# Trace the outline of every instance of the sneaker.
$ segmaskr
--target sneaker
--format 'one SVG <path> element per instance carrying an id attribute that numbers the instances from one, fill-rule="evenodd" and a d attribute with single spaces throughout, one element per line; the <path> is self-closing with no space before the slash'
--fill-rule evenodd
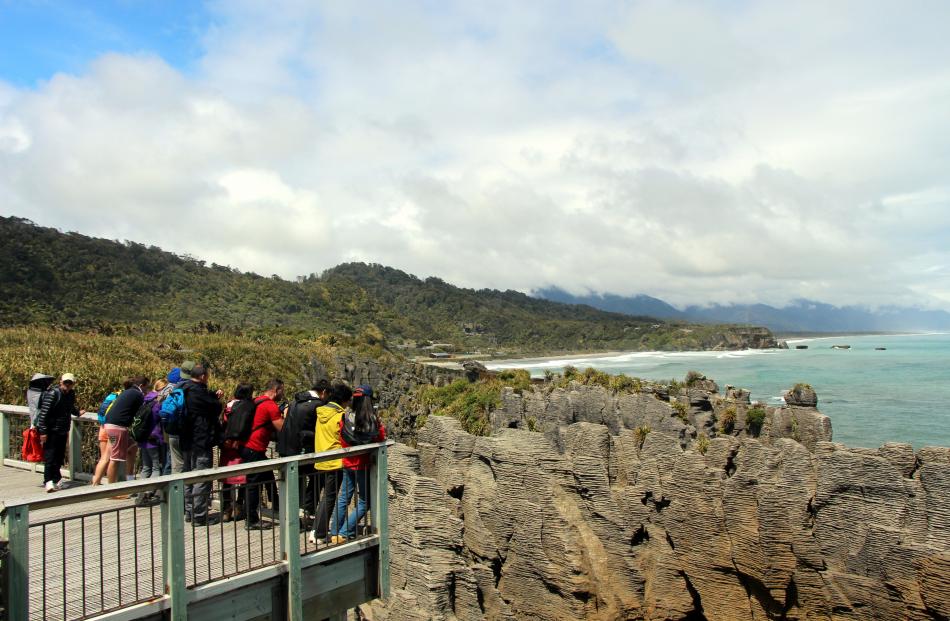
<path id="1" fill-rule="evenodd" d="M 316 531 L 310 531 L 307 539 L 308 543 L 315 545 L 326 545 L 328 541 L 324 538 L 320 538 L 316 537 Z"/>
<path id="2" fill-rule="evenodd" d="M 65 489 L 66 489 L 66 485 L 63 479 L 59 480 L 54 486 L 55 490 L 57 491 L 61 491 Z"/>
<path id="3" fill-rule="evenodd" d="M 261 516 L 268 518 L 273 521 L 279 521 L 279 510 L 277 510 L 265 507 L 261 507 L 260 512 Z"/>
<path id="4" fill-rule="evenodd" d="M 250 530 L 267 530 L 272 528 L 272 524 L 268 522 L 262 522 L 250 522 L 245 525 L 245 529 Z"/>
<path id="5" fill-rule="evenodd" d="M 231 522 L 232 520 L 232 512 L 230 508 L 223 513 L 221 522 Z"/>
<path id="6" fill-rule="evenodd" d="M 192 525 L 198 527 L 207 526 L 211 526 L 220 523 L 221 519 L 217 514 L 212 516 L 208 516 L 204 518 L 194 518 L 192 521 Z"/>
<path id="7" fill-rule="evenodd" d="M 51 493 L 57 491 L 56 485 L 55 485 L 53 481 L 47 481 L 45 485 L 45 489 L 47 493 Z"/>
<path id="8" fill-rule="evenodd" d="M 342 544 L 347 542 L 347 538 L 343 536 L 339 535 L 333 535 L 330 539 L 330 543 L 335 545 L 338 544 Z"/>

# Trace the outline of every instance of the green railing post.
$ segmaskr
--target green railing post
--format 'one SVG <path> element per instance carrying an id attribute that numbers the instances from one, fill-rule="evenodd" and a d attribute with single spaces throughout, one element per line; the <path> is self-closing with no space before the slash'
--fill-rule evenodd
<path id="1" fill-rule="evenodd" d="M 2 460 L 9 458 L 9 454 L 10 440 L 9 436 L 10 432 L 10 425 L 8 417 L 6 413 L 0 410 L 0 466 L 2 466 Z"/>
<path id="2" fill-rule="evenodd" d="M 185 586 L 184 516 L 184 485 L 182 481 L 177 480 L 169 483 L 166 488 L 162 505 L 163 563 L 163 574 L 165 582 L 165 592 L 170 598 L 170 620 L 181 621 L 187 619 L 187 592 Z"/>
<path id="3" fill-rule="evenodd" d="M 25 620 L 29 618 L 29 511 L 27 505 L 7 509 L 0 518 L 0 534 L 7 542 L 8 549 L 5 561 L 5 583 L 3 587 L 5 594 L 6 618 L 12 621 Z"/>
<path id="4" fill-rule="evenodd" d="M 279 518 L 281 530 L 281 547 L 284 559 L 287 564 L 287 620 L 292 621 L 302 621 L 303 615 L 301 596 L 300 526 L 299 521 L 299 463 L 290 461 L 281 468 L 281 479 L 279 483 Z"/>
<path id="5" fill-rule="evenodd" d="M 389 554 L 388 521 L 388 447 L 384 445 L 377 449 L 370 480 L 372 485 L 372 520 L 373 526 L 379 538 L 378 552 L 379 556 L 378 577 L 380 598 L 388 598 L 390 589 Z"/>
<path id="6" fill-rule="evenodd" d="M 74 417 L 71 421 L 69 437 L 69 465 L 68 463 L 69 478 L 74 481 L 77 479 L 76 474 L 82 471 L 82 434 L 78 420 Z"/>

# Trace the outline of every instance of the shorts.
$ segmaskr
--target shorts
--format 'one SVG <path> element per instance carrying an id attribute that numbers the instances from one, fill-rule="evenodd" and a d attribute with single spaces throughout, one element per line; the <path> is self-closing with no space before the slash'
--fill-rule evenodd
<path id="1" fill-rule="evenodd" d="M 97 441 L 101 443 L 104 442 L 108 442 L 108 435 L 105 429 L 105 424 L 100 425 Z"/>
<path id="2" fill-rule="evenodd" d="M 110 452 L 110 461 L 125 462 L 127 458 L 130 442 L 130 436 L 128 428 L 109 424 L 104 425 L 108 437 Z"/>

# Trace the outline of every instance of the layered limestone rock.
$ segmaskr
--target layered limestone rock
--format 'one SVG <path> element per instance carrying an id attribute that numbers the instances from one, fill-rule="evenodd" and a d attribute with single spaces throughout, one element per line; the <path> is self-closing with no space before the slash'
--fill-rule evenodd
<path id="1" fill-rule="evenodd" d="M 522 393 L 509 389 L 503 390 L 500 407 L 490 416 L 494 430 L 508 428 L 553 431 L 562 426 L 580 422 L 602 423 L 613 434 L 640 428 L 671 433 L 677 436 L 681 445 L 686 446 L 701 434 L 711 438 L 723 435 L 755 436 L 768 443 L 784 438 L 791 438 L 813 449 L 817 442 L 832 440 L 831 421 L 815 408 L 796 405 L 777 407 L 758 406 L 765 410 L 765 418 L 761 428 L 752 430 L 746 421 L 748 411 L 755 406 L 749 400 L 747 391 L 728 390 L 726 397 L 720 397 L 716 383 L 703 379 L 671 396 L 651 390 L 634 393 L 616 392 L 604 387 L 574 384 L 569 388 L 536 387 Z M 687 408 L 676 411 L 675 402 L 682 402 Z M 730 416 L 734 422 L 728 425 L 724 423 Z"/>
<path id="2" fill-rule="evenodd" d="M 762 439 L 724 435 L 710 439 L 703 454 L 683 439 L 685 427 L 662 421 L 653 396 L 610 397 L 595 391 L 553 391 L 547 402 L 534 393 L 506 394 L 496 432 L 491 438 L 467 435 L 453 419 L 431 415 L 417 437 L 417 448 L 395 445 L 390 458 L 391 575 L 393 590 L 389 603 L 374 605 L 374 617 L 394 621 L 409 619 L 895 619 L 942 619 L 950 613 L 950 449 L 928 448 L 914 453 L 909 445 L 888 444 L 878 450 L 854 449 L 815 439 L 813 452 L 804 443 L 770 433 Z M 530 415 L 543 424 L 544 434 L 509 428 Z M 782 409 L 781 420 L 802 415 L 801 405 Z M 645 423 L 656 426 L 648 433 L 632 431 Z M 783 424 L 773 411 L 771 427 Z"/>

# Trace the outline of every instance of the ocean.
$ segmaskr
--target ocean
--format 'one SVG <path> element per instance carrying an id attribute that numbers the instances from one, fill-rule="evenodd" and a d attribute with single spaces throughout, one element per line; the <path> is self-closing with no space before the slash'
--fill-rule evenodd
<path id="1" fill-rule="evenodd" d="M 789 350 L 750 350 L 730 352 L 634 352 L 601 357 L 589 356 L 543 360 L 502 361 L 486 364 L 490 368 L 526 368 L 536 377 L 548 370 L 558 371 L 569 364 L 579 368 L 593 367 L 608 372 L 655 380 L 674 378 L 682 381 L 689 370 L 696 370 L 716 381 L 724 394 L 726 384 L 749 389 L 754 399 L 780 406 L 783 392 L 799 382 L 811 384 L 818 394 L 818 409 L 831 418 L 834 440 L 855 447 L 877 447 L 886 442 L 907 442 L 918 448 L 925 446 L 950 446 L 950 334 L 924 334 L 920 335 L 854 336 L 830 337 L 788 340 Z M 831 349 L 838 344 L 852 346 L 849 350 Z M 794 349 L 798 345 L 807 345 L 809 349 Z"/>

